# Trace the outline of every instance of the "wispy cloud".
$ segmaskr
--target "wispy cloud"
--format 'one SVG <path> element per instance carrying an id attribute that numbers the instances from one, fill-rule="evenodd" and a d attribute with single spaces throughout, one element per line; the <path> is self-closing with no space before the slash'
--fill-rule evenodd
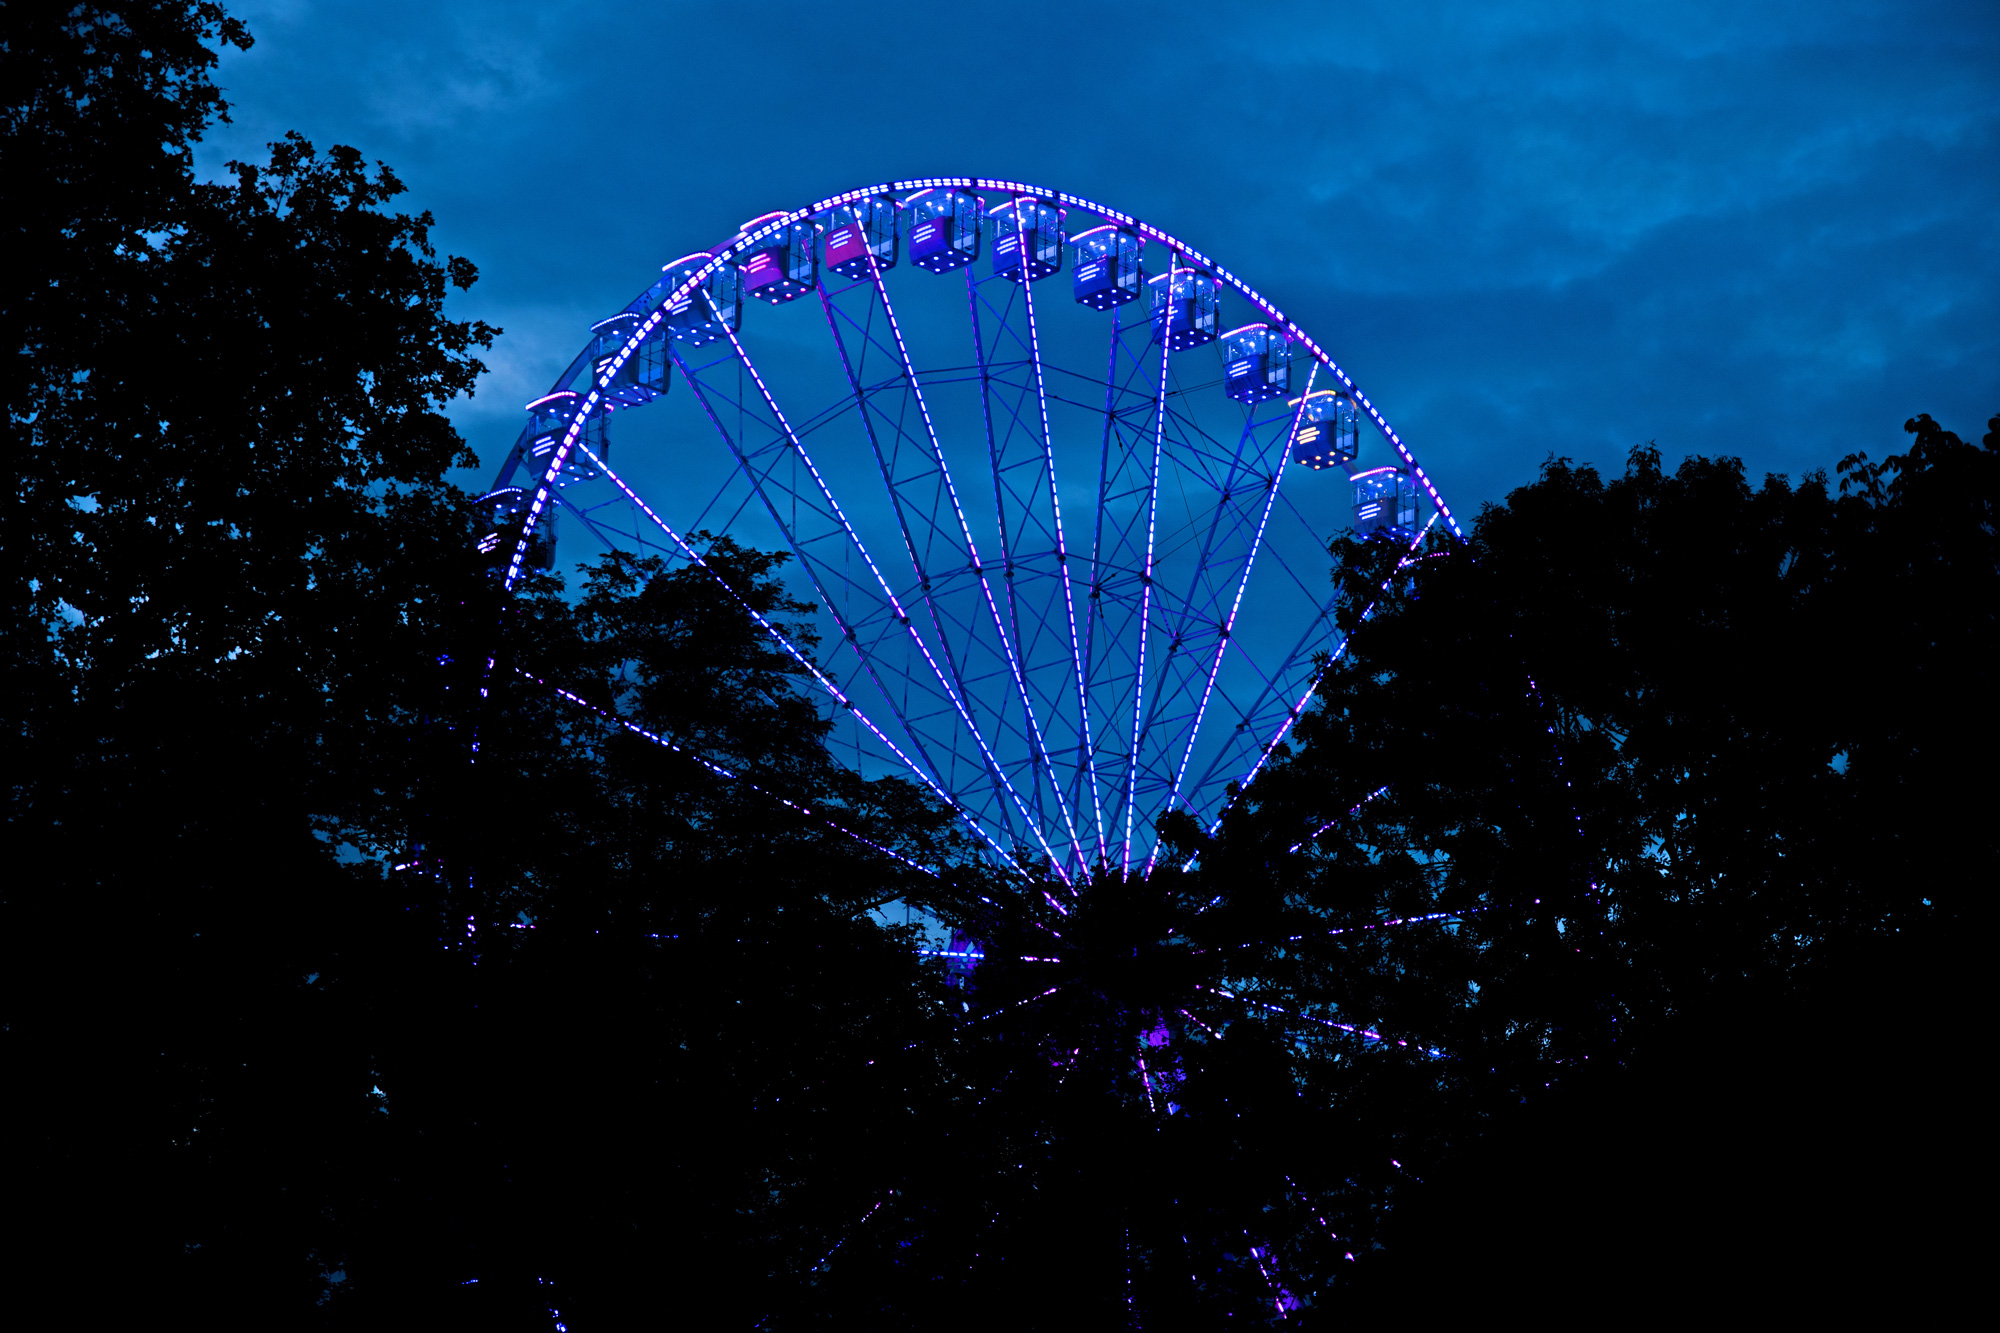
<path id="1" fill-rule="evenodd" d="M 1043 21 L 1000 22 L 988 8 L 917 6 L 856 12 L 819 3 L 493 4 L 431 8 L 357 0 L 245 7 L 260 46 L 224 63 L 240 125 L 214 151 L 237 156 L 290 127 L 389 159 L 439 218 L 441 243 L 480 262 L 486 278 L 465 306 L 509 330 L 493 385 L 461 419 L 481 450 L 497 453 L 513 435 L 495 407 L 531 394 L 566 364 L 592 315 L 617 308 L 670 256 L 717 241 L 745 217 L 866 180 L 949 170 L 1012 174 L 1098 195 L 1179 231 L 1240 269 L 1319 331 L 1467 505 L 1526 478 L 1551 450 L 1615 464 L 1631 444 L 1745 453 L 1753 469 L 1821 467 L 1849 449 L 1894 447 L 1903 417 L 1927 410 L 1966 430 L 2000 407 L 2000 242 L 2000 12 L 1982 3 L 1441 4 L 1073 5 Z"/>

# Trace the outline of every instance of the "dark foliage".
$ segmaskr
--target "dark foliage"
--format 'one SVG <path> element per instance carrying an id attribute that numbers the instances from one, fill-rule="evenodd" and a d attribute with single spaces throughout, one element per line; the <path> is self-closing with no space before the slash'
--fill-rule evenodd
<path id="1" fill-rule="evenodd" d="M 1930 1218 L 1951 1191 L 1903 1155 L 1931 1135 L 1962 1149 L 1967 1103 L 1951 1064 L 1975 1043 L 1969 941 L 1996 870 L 1987 773 L 1996 740 L 1993 669 L 2000 418 L 1979 448 L 1918 417 L 1910 450 L 1879 465 L 1848 458 L 1837 490 L 1821 476 L 1749 486 L 1735 460 L 1689 459 L 1670 475 L 1647 448 L 1615 479 L 1553 459 L 1539 481 L 1483 512 L 1471 543 L 1396 565 L 1394 553 L 1347 550 L 1354 638 L 1286 759 L 1252 790 L 1203 853 L 1205 869 L 1275 914 L 1340 897 L 1357 918 L 1476 910 L 1345 957 L 1328 996 L 1386 1029 L 1421 1033 L 1452 1054 L 1433 1071 L 1428 1115 L 1397 1099 L 1398 1160 L 1434 1187 L 1385 1191 L 1381 1256 L 1358 1264 L 1345 1303 L 1438 1314 L 1501 1303 L 1587 1310 L 1645 1289 L 1651 1301 L 1806 1300 L 1815 1281 L 1842 1300 L 1925 1301 L 1955 1248 Z M 1349 1142 L 1328 1153 L 1340 1194 L 1369 1196 Z M 1322 826 L 1310 868 L 1284 851 Z M 1399 595 L 1375 602 L 1385 576 Z"/>
<path id="2" fill-rule="evenodd" d="M 9 1082 L 6 1193 L 31 1235 L 10 1249 L 9 1300 L 65 1326 L 112 1322 L 119 1306 L 233 1326 L 637 1327 L 1190 1327 L 1564 1306 L 1624 1320 L 1637 1291 L 1714 1302 L 1835 1281 L 1908 1304 L 1955 1261 L 1938 1186 L 1972 1150 L 1962 1082 L 1981 892 L 1996 879 L 1990 805 L 1999 420 L 1979 448 L 1918 417 L 1907 454 L 1753 488 L 1733 461 L 1635 455 L 1616 479 L 1562 461 L 1481 517 L 1469 546 L 1340 548 L 1351 640 L 1289 748 L 1210 835 L 1185 816 L 1162 820 L 1190 872 L 1100 879 L 1066 906 L 978 867 L 951 817 L 907 782 L 859 779 L 828 754 L 825 725 L 751 613 L 809 631 L 777 557 L 706 537 L 707 569 L 610 555 L 571 590 L 546 577 L 503 599 L 476 566 L 451 468 L 469 460 L 440 408 L 473 386 L 495 330 L 443 317 L 473 266 L 435 254 L 389 170 L 293 136 L 222 185 L 194 181 L 189 146 L 217 115 L 213 47 L 250 39 L 212 3 L 3 8 L 8 453 L 18 476 L 4 525 L 9 874 L 0 890 L 0 1062 Z M 868 911 L 897 898 L 932 908 L 988 955 L 957 987 Z"/>
<path id="3" fill-rule="evenodd" d="M 709 1325 L 752 1283 L 802 1281 L 895 1157 L 927 1066 L 869 1062 L 882 1043 L 914 1044 L 934 985 L 902 938 L 861 915 L 915 873 L 825 826 L 825 815 L 926 862 L 954 855 L 948 821 L 901 782 L 864 783 L 830 763 L 817 719 L 743 609 L 793 616 L 769 557 L 719 544 L 709 561 L 729 582 L 608 560 L 573 603 L 552 582 L 502 611 L 472 555 L 465 499 L 444 477 L 472 460 L 439 408 L 472 387 L 495 330 L 444 318 L 446 286 L 472 283 L 472 265 L 431 252 L 427 218 L 389 212 L 399 183 L 346 147 L 321 154 L 295 135 L 221 186 L 195 182 L 188 146 L 220 105 L 209 43 L 249 41 L 215 6 L 180 3 L 7 12 L 6 201 L 20 234 L 7 275 L 9 453 L 20 482 L 4 530 L 8 559 L 9 844 L 15 869 L 0 894 L 0 980 L 11 1131 L 6 1191 L 34 1233 L 9 1253 L 14 1304 L 89 1323 L 127 1305 L 238 1326 L 469 1320 L 547 1327 L 552 1306 L 613 1324 L 658 1314 L 663 1283 L 686 1318 Z M 513 668 L 533 668 L 686 748 L 677 754 L 559 700 Z"/>
<path id="4" fill-rule="evenodd" d="M 433 256 L 424 218 L 383 211 L 400 186 L 346 148 L 322 155 L 295 137 L 227 185 L 195 184 L 188 145 L 221 104 L 208 80 L 214 40 L 245 46 L 249 38 L 213 4 L 7 7 L 4 189 L 14 239 L 6 272 L 8 454 L 17 478 L 5 524 L 10 851 L 1 940 L 12 1129 L 8 1192 L 34 1220 L 32 1243 L 14 1249 L 21 1298 L 83 1309 L 142 1294 L 167 1303 L 178 1285 L 252 1308 L 313 1301 L 338 1259 L 332 1204 L 351 1192 L 370 1150 L 370 1034 L 342 1018 L 332 981 L 386 968 L 400 942 L 375 932 L 396 917 L 370 856 L 405 837 L 396 809 L 412 783 L 412 699 L 427 646 L 460 598 L 466 567 L 460 497 L 440 479 L 466 452 L 437 407 L 472 386 L 490 329 L 442 319 L 446 284 L 473 281 L 471 265 Z"/>

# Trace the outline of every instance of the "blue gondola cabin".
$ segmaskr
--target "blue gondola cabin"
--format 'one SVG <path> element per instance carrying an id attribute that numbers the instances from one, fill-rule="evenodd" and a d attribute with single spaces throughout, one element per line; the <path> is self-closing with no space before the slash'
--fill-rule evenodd
<path id="1" fill-rule="evenodd" d="M 523 451 L 531 466 L 545 468 L 548 459 L 561 444 L 580 402 L 580 394 L 561 390 L 527 404 L 529 419 Z"/>
<path id="2" fill-rule="evenodd" d="M 1073 293 L 1077 302 L 1093 309 L 1102 311 L 1137 299 L 1144 281 L 1140 258 L 1140 244 L 1137 236 L 1127 229 L 1107 224 L 1081 233 L 1073 238 Z"/>
<path id="3" fill-rule="evenodd" d="M 897 211 L 892 199 L 875 197 L 834 208 L 823 217 L 825 262 L 828 271 L 854 281 L 869 280 L 873 271 L 894 268 L 898 257 Z"/>
<path id="4" fill-rule="evenodd" d="M 611 402 L 625 406 L 640 406 L 665 394 L 670 381 L 664 321 L 655 325 L 651 333 L 627 354 L 627 347 L 643 322 L 638 314 L 624 313 L 593 325 L 595 379 Z"/>
<path id="5" fill-rule="evenodd" d="M 1018 282 L 1025 276 L 1028 281 L 1037 281 L 1060 271 L 1064 244 L 1061 210 L 1034 197 L 1020 197 L 995 207 L 991 213 L 994 229 L 993 274 Z"/>
<path id="6" fill-rule="evenodd" d="M 1218 297 L 1214 279 L 1199 269 L 1175 268 L 1168 273 L 1156 276 L 1148 282 L 1152 295 L 1151 313 L 1156 337 L 1165 342 L 1171 351 L 1184 351 L 1216 340 Z"/>
<path id="7" fill-rule="evenodd" d="M 919 191 L 904 199 L 904 209 L 909 218 L 910 253 L 913 264 L 934 273 L 945 273 L 976 261 L 979 252 L 981 199 L 967 192 L 941 187 Z"/>
<path id="8" fill-rule="evenodd" d="M 1355 474 L 1352 478 L 1354 490 L 1354 527 L 1357 535 L 1365 539 L 1377 533 L 1385 534 L 1389 539 L 1405 543 L 1413 542 L 1416 537 L 1416 491 L 1413 482 L 1399 467 L 1383 467 Z"/>
<path id="9" fill-rule="evenodd" d="M 744 223 L 741 232 L 748 237 L 768 228 L 770 232 L 737 255 L 744 294 L 777 305 L 787 303 L 815 289 L 817 278 L 816 230 L 809 221 L 781 222 L 787 215 L 781 212 L 761 216 Z"/>
<path id="10" fill-rule="evenodd" d="M 1284 334 L 1272 331 L 1267 324 L 1258 323 L 1244 326 L 1223 335 L 1227 397 L 1242 403 L 1251 404 L 1288 396 L 1291 378 L 1291 347 Z"/>
<path id="11" fill-rule="evenodd" d="M 1359 442 L 1358 416 L 1354 403 L 1344 391 L 1320 390 L 1307 395 L 1303 402 L 1294 399 L 1292 405 L 1300 408 L 1293 435 L 1292 454 L 1295 461 L 1316 470 L 1349 464 L 1358 456 Z"/>
<path id="12" fill-rule="evenodd" d="M 719 261 L 709 252 L 696 252 L 665 266 L 660 286 L 666 289 L 664 296 L 679 292 L 668 304 L 666 322 L 668 333 L 677 341 L 695 348 L 720 339 L 741 326 L 742 298 L 738 269 L 727 261 Z M 689 279 L 713 262 L 714 268 L 701 283 L 681 291 Z"/>

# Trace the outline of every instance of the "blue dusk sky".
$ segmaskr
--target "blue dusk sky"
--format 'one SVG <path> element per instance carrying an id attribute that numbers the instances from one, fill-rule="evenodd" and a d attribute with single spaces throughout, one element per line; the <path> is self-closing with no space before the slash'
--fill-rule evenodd
<path id="1" fill-rule="evenodd" d="M 588 324 L 617 310 L 677 255 L 724 241 L 744 219 L 868 183 L 941 174 L 1008 177 L 1092 197 L 1157 224 L 1231 267 L 1314 333 L 1401 432 L 1462 514 L 1528 480 L 1551 452 L 1616 470 L 1632 445 L 1743 457 L 1752 475 L 1826 468 L 1850 450 L 1900 451 L 1904 418 L 1923 411 L 1976 440 L 2000 393 L 2000 4 L 1943 2 L 1379 3 L 1374 0 L 1188 6 L 619 3 L 382 3 L 372 0 L 236 0 L 257 44 L 219 67 L 235 122 L 213 131 L 198 158 L 208 173 L 295 128 L 320 146 L 346 142 L 391 165 L 410 188 L 402 206 L 435 212 L 440 249 L 473 259 L 483 280 L 452 309 L 505 327 L 486 382 L 454 415 L 490 473 L 516 435 L 522 403 L 544 391 L 581 345 Z"/>

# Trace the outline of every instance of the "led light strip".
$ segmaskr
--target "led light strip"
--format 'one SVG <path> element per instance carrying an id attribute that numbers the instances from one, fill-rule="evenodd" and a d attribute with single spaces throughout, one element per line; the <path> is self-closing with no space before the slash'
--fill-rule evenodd
<path id="1" fill-rule="evenodd" d="M 939 471 L 956 518 L 971 567 L 976 571 L 984 598 L 1023 705 L 1033 746 L 1065 821 L 1080 871 L 1085 863 L 1072 814 L 1060 791 L 1012 638 L 1006 630 L 991 589 L 930 412 L 873 251 L 867 251 L 874 288 L 891 331 L 906 378 L 924 424 L 931 460 Z M 927 590 L 929 577 L 917 557 L 905 525 L 905 541 L 911 548 L 912 563 Z M 884 465 L 884 478 L 902 522 L 900 499 Z M 865 424 L 866 404 L 861 404 Z"/>
<path id="2" fill-rule="evenodd" d="M 1015 640 L 1020 640 L 1016 594 L 1014 548 L 1006 515 L 1005 498 L 1012 493 L 1004 475 L 1021 464 L 1001 465 L 1000 439 L 1011 439 L 1016 430 L 1026 430 L 1016 403 L 1003 404 L 1011 423 L 996 436 L 992 374 L 979 310 L 982 304 L 994 314 L 996 334 L 1011 333 L 1039 368 L 1039 351 L 1010 328 L 1008 310 L 983 297 L 970 264 L 965 273 L 969 327 L 973 338 L 975 360 L 980 373 L 981 418 L 993 487 L 996 524 L 1008 586 L 1009 615 L 1015 619 Z M 1079 726 L 1082 733 L 1079 766 L 1090 778 L 1099 860 L 1106 854 L 1102 799 L 1091 742 L 1088 697 L 1083 688 L 1082 659 L 1078 649 L 1073 595 L 1067 593 L 1069 575 L 1063 534 L 1058 522 L 1056 534 L 1066 592 L 1065 606 L 1070 628 L 1073 667 L 1078 683 Z M 1044 397 L 1043 462 L 1052 468 L 1052 456 L 1047 435 Z M 1036 514 L 1032 495 L 1021 506 L 1024 517 Z M 1055 799 L 1067 809 L 1068 803 L 1059 787 Z M 1023 302 L 1032 301 L 1031 289 Z M 1016 387 L 1002 379 L 1008 390 Z M 1030 337 L 1036 336 L 1031 322 Z"/>
<path id="3" fill-rule="evenodd" d="M 516 666 L 516 673 L 548 689 L 561 698 L 663 748 L 685 756 L 718 777 L 741 784 L 852 839 L 935 879 L 940 877 L 934 868 L 923 865 L 832 820 L 812 809 L 768 789 L 656 733 L 589 702 L 572 692 Z"/>
<path id="4" fill-rule="evenodd" d="M 1167 799 L 1169 810 L 1180 797 L 1181 785 L 1198 739 L 1208 706 L 1258 554 L 1261 550 L 1264 534 L 1278 497 L 1282 479 L 1289 466 L 1291 442 L 1295 436 L 1318 370 L 1316 362 L 1282 444 L 1277 468 L 1273 473 L 1266 501 L 1229 614 L 1224 623 L 1186 746 Z M 1150 874 L 1160 855 L 1160 846 L 1157 841 L 1147 861 L 1146 873 Z"/>
<path id="5" fill-rule="evenodd" d="M 834 516 L 878 583 L 896 618 L 931 670 L 933 675 L 979 749 L 991 773 L 1010 798 L 1060 878 L 1069 885 L 1069 876 L 1048 842 L 1038 820 L 1034 819 L 990 748 L 964 701 L 945 679 L 945 675 L 847 517 L 738 338 L 735 330 L 724 327 L 742 366 L 748 370 L 766 404 L 784 432 L 796 457 L 803 462 Z M 841 626 L 856 654 L 866 656 L 858 638 L 844 622 Z M 828 614 L 843 621 L 826 590 L 820 589 Z M 790 538 L 790 530 L 766 497 L 773 519 Z M 790 541 L 803 566 L 808 558 L 795 537 Z M 1051 905 L 1066 913 L 1052 898 Z M 764 488 L 753 479 L 761 495 Z"/>
<path id="6" fill-rule="evenodd" d="M 1147 495 L 1147 535 L 1142 580 L 1131 750 L 1128 759 L 1124 805 L 1124 840 L 1122 854 L 1122 869 L 1129 873 L 1135 816 L 1137 779 L 1140 759 L 1139 753 L 1144 722 L 1143 704 L 1146 684 L 1146 662 L 1153 590 L 1160 468 L 1164 450 L 1164 437 L 1167 412 L 1167 392 L 1171 363 L 1171 350 L 1165 341 L 1161 340 L 1161 368 L 1155 410 L 1153 458 Z"/>
<path id="7" fill-rule="evenodd" d="M 913 774 L 963 820 L 971 831 L 1001 856 L 1001 863 L 1018 874 L 1026 875 L 986 829 L 923 768 L 912 760 L 829 678 L 767 618 L 748 603 L 721 575 L 588 447 L 579 445 L 585 457 L 672 541 L 689 561 L 709 572 L 738 603 L 837 703 L 849 712 Z"/>
<path id="8" fill-rule="evenodd" d="M 1226 946 L 1232 949 L 1271 947 L 1281 943 L 1291 943 L 1376 930 L 1392 927 L 1461 919 L 1493 910 L 1496 905 L 1485 906 L 1378 920 L 1357 925 L 1332 928 L 1323 932 L 1309 932 L 1288 936 L 1282 941 L 1248 941 Z M 1208 949 L 1191 950 L 1193 954 L 1209 953 Z"/>
<path id="9" fill-rule="evenodd" d="M 1307 706 L 1325 675 L 1323 671 L 1316 674 L 1269 742 L 1265 746 L 1257 762 L 1241 781 L 1239 794 L 1247 789 Z M 1378 590 L 1376 598 L 1364 609 L 1360 619 L 1364 622 L 1371 618 L 1382 596 L 1386 594 L 1396 574 L 1415 562 L 1415 557 L 1406 553 Z M 1409 545 L 1409 551 L 1414 552 L 1439 516 L 1435 512 Z M 1331 668 L 1344 654 L 1352 639 L 1350 633 L 1329 656 L 1327 667 Z M 1213 835 L 1232 803 L 1226 803 L 1210 826 L 1209 833 Z"/>
<path id="10" fill-rule="evenodd" d="M 1390 789 L 1385 785 L 1365 796 L 1357 804 L 1342 815 L 1327 821 L 1304 839 L 1288 848 L 1288 853 L 1294 854 L 1326 832 L 1343 819 L 1353 817 L 1367 804 L 1383 795 Z"/>
<path id="11" fill-rule="evenodd" d="M 1236 1001 L 1247 1006 L 1315 1023 L 1359 1037 L 1369 1042 L 1392 1044 L 1402 1048 L 1419 1050 L 1435 1058 L 1444 1058 L 1446 1053 L 1439 1048 L 1416 1046 L 1406 1040 L 1388 1037 L 1375 1030 L 1347 1024 L 1241 996 L 1221 987 L 1208 987 L 1196 983 L 1194 989 Z"/>
<path id="12" fill-rule="evenodd" d="M 820 291 L 821 304 L 853 396 L 856 410 L 889 497 L 906 554 L 917 577 L 922 601 L 940 642 L 940 646 L 956 697 L 966 701 L 969 713 L 971 695 L 965 684 L 963 670 L 951 647 L 950 638 L 946 631 L 946 618 L 940 611 L 933 593 L 930 575 L 917 549 L 917 544 L 887 459 L 884 455 L 865 392 L 841 334 L 831 297 L 822 287 Z M 849 317 L 861 336 L 864 356 L 868 344 L 874 341 L 867 331 Z M 898 618 L 912 638 L 918 637 L 906 618 L 899 614 Z M 846 637 L 859 654 L 859 638 L 850 632 Z M 821 589 L 823 601 L 829 601 L 822 586 L 815 579 L 815 587 Z M 892 596 L 891 604 L 900 614 L 901 608 Z M 794 551 L 800 550 L 802 543 L 793 540 Z M 900 437 L 902 433 L 900 424 L 893 423 Z M 936 662 L 932 661 L 934 675 L 937 670 Z"/>
<path id="13" fill-rule="evenodd" d="M 1033 285 L 1028 269 L 1023 267 L 1021 286 L 1030 339 L 1030 354 L 1041 421 L 1043 450 L 1048 473 L 1049 494 L 1073 660 L 1077 675 L 1080 724 L 1085 736 L 1084 750 L 1090 758 L 1093 789 L 1096 783 L 1094 756 L 1090 754 L 1088 737 L 1090 733 L 1087 693 L 1083 687 L 1082 664 L 1073 593 L 1057 479 L 1045 380 L 1033 299 Z M 1073 818 L 1059 788 L 1056 792 L 1058 806 L 1063 809 L 1073 842 L 1077 839 Z"/>

